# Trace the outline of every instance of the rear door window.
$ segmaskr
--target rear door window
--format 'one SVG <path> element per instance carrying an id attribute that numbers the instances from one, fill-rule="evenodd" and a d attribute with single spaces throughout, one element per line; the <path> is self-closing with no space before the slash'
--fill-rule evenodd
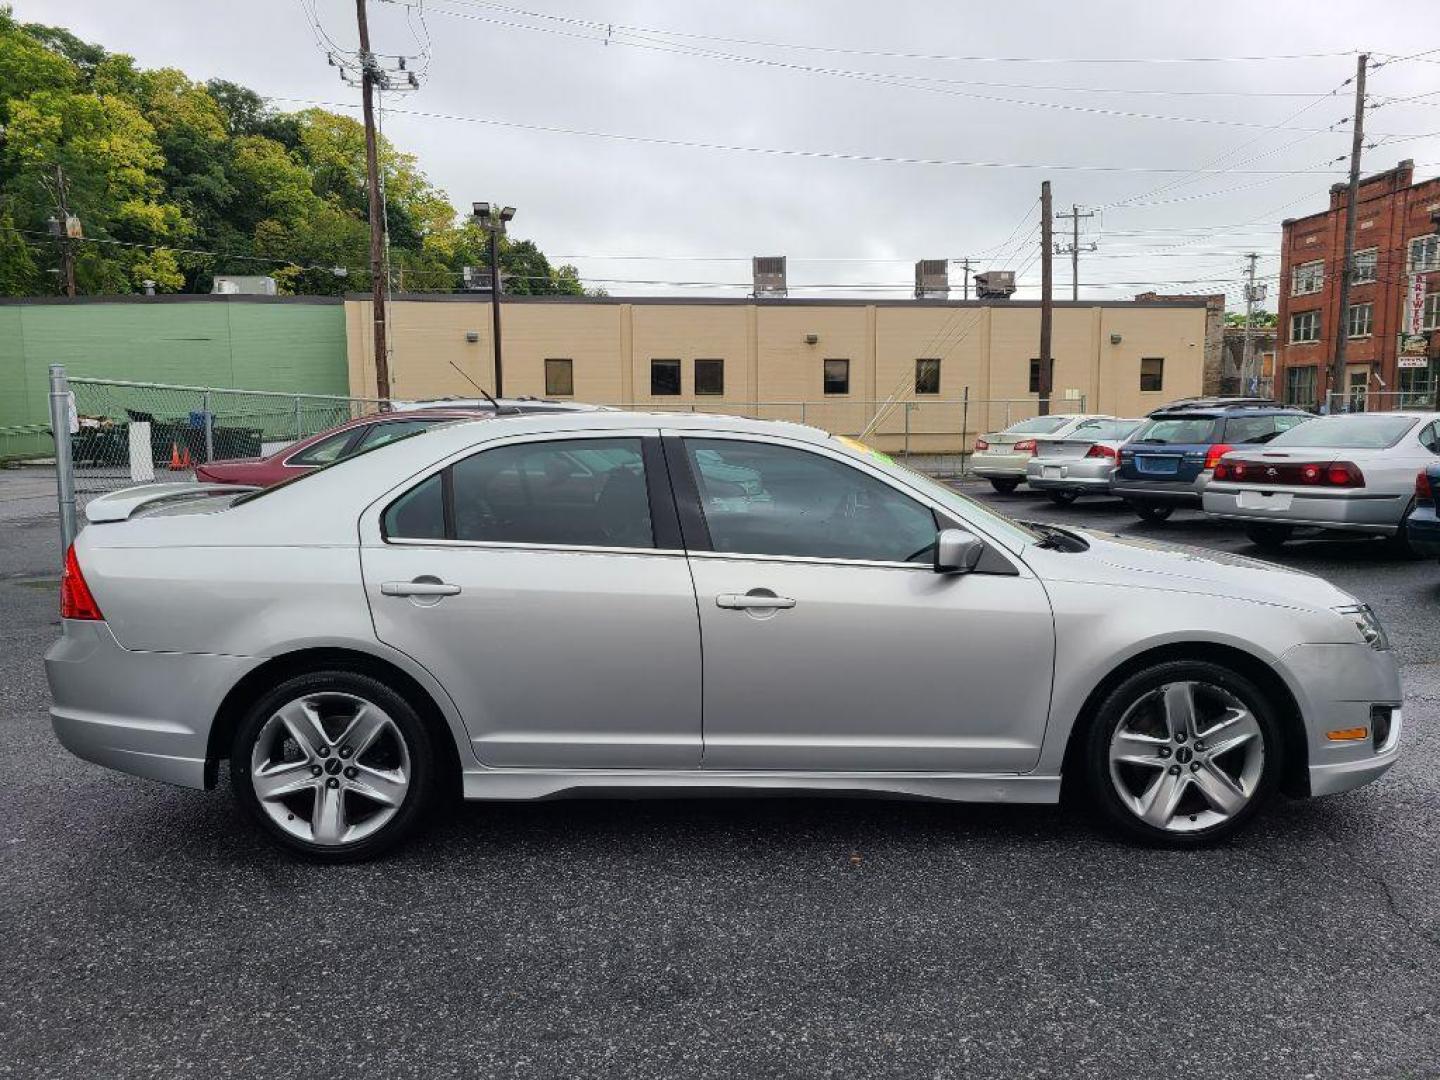
<path id="1" fill-rule="evenodd" d="M 1218 421 L 1211 417 L 1165 417 L 1154 419 L 1137 433 L 1134 441 L 1166 445 L 1175 444 L 1189 445 L 1213 443 Z"/>
<path id="2" fill-rule="evenodd" d="M 417 419 L 413 420 L 378 422 L 367 427 L 358 442 L 356 450 L 371 449 L 410 435 L 423 431 L 440 423 L 449 422 L 441 419 Z"/>
<path id="3" fill-rule="evenodd" d="M 334 434 L 307 447 L 287 460 L 285 464 L 304 466 L 323 466 L 339 460 L 343 457 L 348 446 L 356 436 L 356 431 L 352 428 Z"/>

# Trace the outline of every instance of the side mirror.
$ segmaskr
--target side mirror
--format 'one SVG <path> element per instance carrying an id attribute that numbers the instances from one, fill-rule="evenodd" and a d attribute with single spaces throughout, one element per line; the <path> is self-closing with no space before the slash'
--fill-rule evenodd
<path id="1" fill-rule="evenodd" d="M 963 529 L 943 529 L 938 533 L 935 548 L 934 570 L 938 573 L 959 574 L 973 571 L 984 553 L 985 545 L 979 538 Z"/>

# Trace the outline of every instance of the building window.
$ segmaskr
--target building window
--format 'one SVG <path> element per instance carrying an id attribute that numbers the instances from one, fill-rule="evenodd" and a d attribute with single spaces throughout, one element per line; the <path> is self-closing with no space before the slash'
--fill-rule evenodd
<path id="1" fill-rule="evenodd" d="M 1160 391 L 1163 387 L 1163 378 L 1164 358 L 1142 358 L 1140 364 L 1140 391 Z"/>
<path id="2" fill-rule="evenodd" d="M 1422 314 L 1422 329 L 1427 332 L 1440 329 L 1440 292 L 1428 294 L 1425 299 Z"/>
<path id="3" fill-rule="evenodd" d="M 1433 399 L 1432 377 L 1430 368 L 1434 361 L 1427 361 L 1426 367 L 1416 368 L 1401 368 L 1398 373 L 1399 400 L 1396 404 L 1398 408 L 1428 409 Z"/>
<path id="4" fill-rule="evenodd" d="M 650 392 L 652 396 L 677 396 L 681 394 L 681 361 L 677 359 L 651 359 L 651 385 Z"/>
<path id="5" fill-rule="evenodd" d="M 1349 338 L 1359 338 L 1368 337 L 1372 334 L 1373 312 L 1373 303 L 1354 304 L 1348 308 L 1347 333 Z"/>
<path id="6" fill-rule="evenodd" d="M 920 395 L 934 395 L 940 393 L 940 369 L 941 361 L 936 358 L 916 359 L 915 372 L 915 394 Z"/>
<path id="7" fill-rule="evenodd" d="M 1029 364 L 1028 387 L 1028 392 L 1038 394 L 1041 388 L 1040 371 L 1040 359 L 1031 359 Z"/>
<path id="8" fill-rule="evenodd" d="M 1320 332 L 1320 314 L 1318 310 L 1295 313 L 1291 316 L 1290 335 L 1289 341 L 1294 344 L 1315 342 L 1319 340 Z"/>
<path id="9" fill-rule="evenodd" d="M 1304 295 L 1319 292 L 1323 288 L 1324 268 L 1324 261 L 1312 261 L 1295 266 L 1292 271 L 1292 295 Z"/>
<path id="10" fill-rule="evenodd" d="M 1408 255 L 1408 271 L 1412 273 L 1440 269 L 1440 234 L 1431 234 L 1413 239 L 1409 242 Z"/>
<path id="11" fill-rule="evenodd" d="M 545 385 L 545 395 L 550 396 L 570 396 L 574 394 L 573 371 L 573 360 L 566 358 L 546 359 L 544 363 Z"/>
<path id="12" fill-rule="evenodd" d="M 850 361 L 846 359 L 824 359 L 823 364 L 823 392 L 827 395 L 848 395 L 850 391 Z"/>
<path id="13" fill-rule="evenodd" d="M 698 396 L 720 396 L 724 394 L 724 359 L 695 359 L 694 364 L 694 393 Z"/>
<path id="14" fill-rule="evenodd" d="M 1286 372 L 1285 399 L 1288 404 L 1304 407 L 1313 407 L 1316 402 L 1317 368 L 1313 366 L 1287 368 Z"/>
<path id="15" fill-rule="evenodd" d="M 1352 284 L 1374 283 L 1377 279 L 1378 273 L 1378 248 L 1372 248 L 1356 252 L 1353 259 L 1352 276 Z"/>

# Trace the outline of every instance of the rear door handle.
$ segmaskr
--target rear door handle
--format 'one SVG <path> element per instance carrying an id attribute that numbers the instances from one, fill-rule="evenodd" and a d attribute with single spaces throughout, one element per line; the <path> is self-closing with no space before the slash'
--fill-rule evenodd
<path id="1" fill-rule="evenodd" d="M 719 594 L 716 598 L 717 606 L 725 609 L 748 610 L 773 610 L 794 608 L 797 602 L 793 599 L 769 594 Z"/>
<path id="2" fill-rule="evenodd" d="M 388 596 L 411 597 L 439 597 L 455 595 L 461 593 L 461 586 L 432 579 L 426 580 L 419 579 L 409 582 L 394 581 L 381 583 L 381 594 Z"/>

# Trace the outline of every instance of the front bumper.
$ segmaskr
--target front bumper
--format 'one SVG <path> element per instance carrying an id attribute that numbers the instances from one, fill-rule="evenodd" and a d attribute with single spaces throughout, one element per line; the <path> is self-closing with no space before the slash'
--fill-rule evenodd
<path id="1" fill-rule="evenodd" d="M 1111 477 L 1110 492 L 1121 498 L 1143 501 L 1164 502 L 1183 505 L 1200 506 L 1211 475 L 1209 471 L 1202 472 L 1192 481 L 1182 481 L 1146 480 L 1122 477 L 1118 471 Z"/>
<path id="2" fill-rule="evenodd" d="M 1339 491 L 1327 491 L 1290 487 L 1260 489 L 1228 484 L 1208 485 L 1203 496 L 1203 509 L 1209 515 L 1227 520 L 1331 529 L 1387 536 L 1395 536 L 1409 500 L 1408 492 L 1403 495 Z"/>
<path id="3" fill-rule="evenodd" d="M 61 638 L 48 650 L 44 662 L 53 700 L 50 713 L 57 740 L 75 756 L 127 773 L 194 788 L 207 788 L 206 764 L 210 726 L 226 694 L 245 673 L 262 663 L 260 658 L 198 654 L 128 651 L 118 644 L 106 623 L 64 620 Z"/>
<path id="4" fill-rule="evenodd" d="M 1028 463 L 1032 460 L 1033 455 L 1029 453 L 1008 453 L 985 451 L 980 451 L 971 455 L 969 463 L 970 470 L 976 475 L 986 478 L 1005 479 L 1009 478 L 1025 480 Z"/>
<path id="5" fill-rule="evenodd" d="M 1383 775 L 1397 760 L 1403 722 L 1401 712 L 1402 690 L 1394 653 L 1357 645 L 1300 645 L 1284 653 L 1277 665 L 1299 704 L 1305 727 L 1309 794 L 1316 796 L 1334 794 L 1365 785 Z M 1360 727 L 1371 728 L 1373 706 L 1392 707 L 1390 736 L 1377 748 L 1372 738 L 1348 742 L 1333 742 L 1326 737 L 1327 732 Z"/>
<path id="6" fill-rule="evenodd" d="M 1112 460 L 1100 458 L 1033 458 L 1028 465 L 1026 473 L 1027 485 L 1037 490 L 1073 491 L 1106 494 L 1110 492 L 1111 476 L 1115 467 Z"/>

